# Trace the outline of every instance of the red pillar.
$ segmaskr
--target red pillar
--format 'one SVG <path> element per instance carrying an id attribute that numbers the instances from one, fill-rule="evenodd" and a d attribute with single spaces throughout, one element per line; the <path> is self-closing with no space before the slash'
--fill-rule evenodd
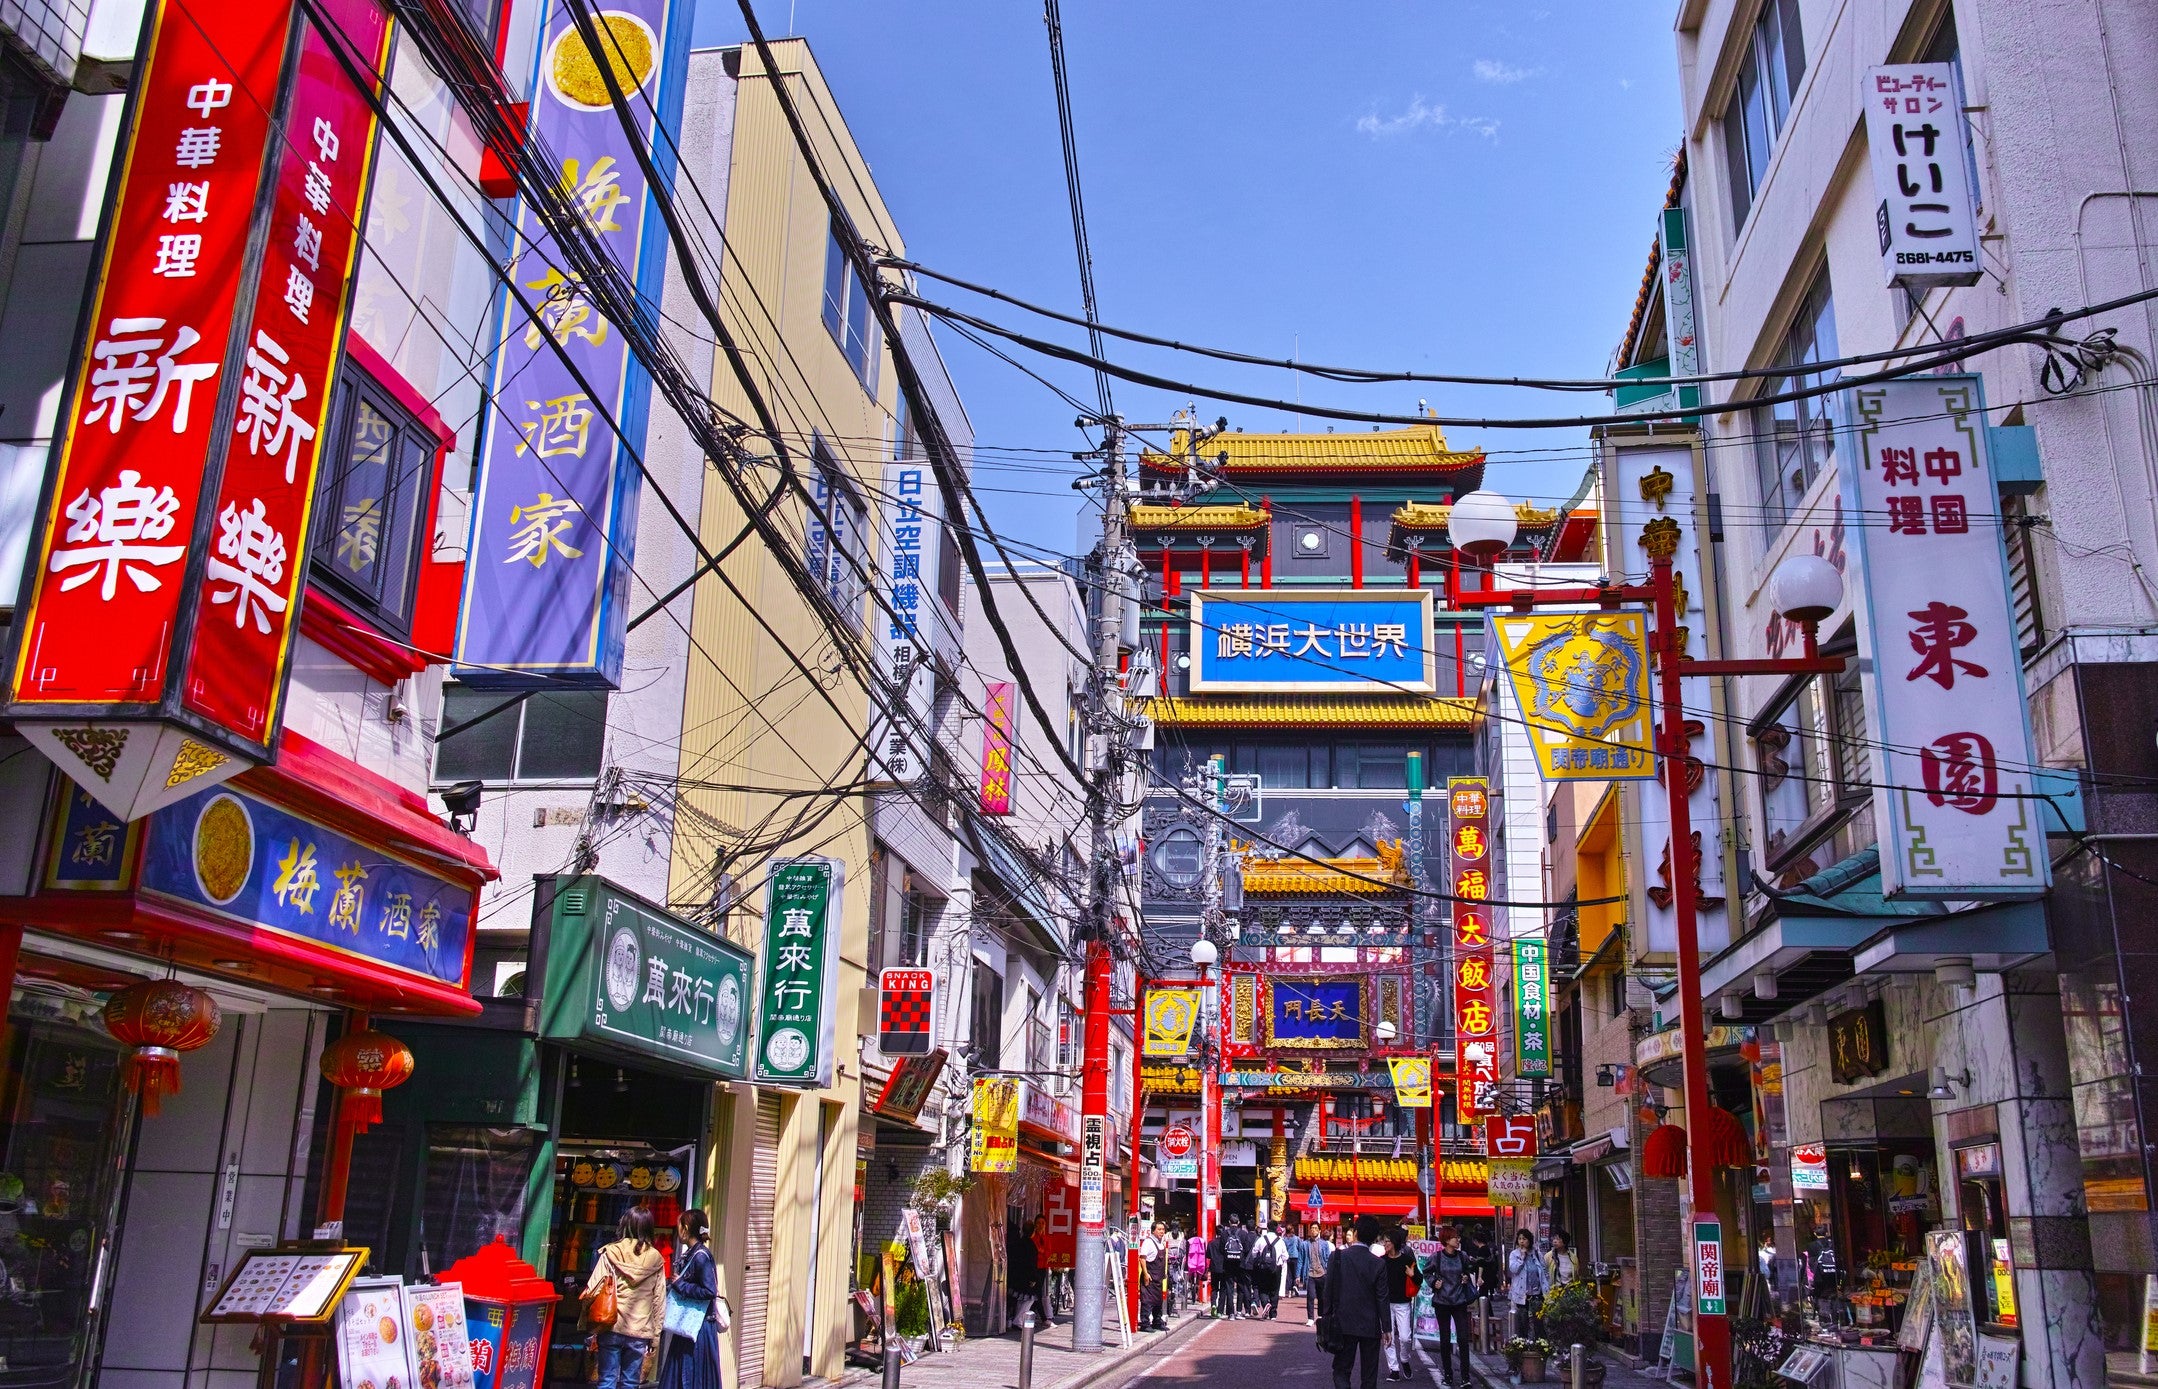
<path id="1" fill-rule="evenodd" d="M 1266 554 L 1262 560 L 1262 588 L 1272 589 L 1272 556 L 1271 529 L 1269 525 L 1269 534 Z M 1271 518 L 1271 497 L 1261 497 L 1261 507 Z"/>
<path id="2" fill-rule="evenodd" d="M 348 1099 L 341 1089 L 335 1092 L 335 1110 L 329 1129 L 329 1146 L 325 1156 L 324 1177 L 317 1210 L 316 1225 L 338 1223 L 344 1219 L 355 1132 L 348 1118 Z M 346 1025 L 347 1034 L 366 1030 L 370 1024 L 367 1013 L 354 1011 L 348 1014 Z"/>
<path id="3" fill-rule="evenodd" d="M 1201 567 L 1200 576 L 1202 589 L 1209 587 L 1211 578 L 1210 569 L 1211 546 L 1202 546 L 1200 552 L 1200 561 Z"/>
<path id="4" fill-rule="evenodd" d="M 1420 555 L 1417 550 L 1411 549 L 1408 554 L 1406 570 L 1406 585 L 1409 589 L 1414 590 L 1420 587 Z"/>
<path id="5" fill-rule="evenodd" d="M 1351 566 L 1352 588 L 1363 588 L 1364 569 L 1363 556 L 1363 530 L 1361 497 L 1351 497 L 1349 523 L 1351 550 Z"/>
<path id="6" fill-rule="evenodd" d="M 1242 553 L 1241 564 L 1241 588 L 1248 590 L 1251 585 L 1251 573 L 1250 552 L 1249 548 L 1245 548 Z"/>

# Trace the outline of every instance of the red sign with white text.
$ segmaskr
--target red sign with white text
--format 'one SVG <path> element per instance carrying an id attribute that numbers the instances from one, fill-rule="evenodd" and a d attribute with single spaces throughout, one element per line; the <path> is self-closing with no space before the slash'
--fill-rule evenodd
<path id="1" fill-rule="evenodd" d="M 1490 1092 L 1497 1079 L 1498 1007 L 1490 907 L 1489 782 L 1482 778 L 1450 778 L 1448 784 L 1450 891 L 1454 896 L 1453 1001 L 1458 1074 L 1457 1111 L 1464 1120 L 1491 1108 Z"/>
<path id="2" fill-rule="evenodd" d="M 1492 1115 L 1483 1120 L 1487 1157 L 1534 1157 L 1538 1151 L 1536 1125 L 1534 1115 Z"/>
<path id="3" fill-rule="evenodd" d="M 337 60 L 329 39 L 309 18 L 301 27 L 252 319 L 239 345 L 240 393 L 218 491 L 210 507 L 215 536 L 206 562 L 183 689 L 183 707 L 253 743 L 267 745 L 275 729 L 305 576 L 319 459 L 326 431 L 374 145 L 374 109 Z M 379 73 L 386 64 L 390 22 L 378 0 L 325 0 L 320 13 L 343 32 L 341 48 L 358 63 Z M 374 547 L 392 499 L 353 497 L 347 507 L 375 513 L 339 518 L 338 544 Z"/>
<path id="4" fill-rule="evenodd" d="M 88 328 L 61 424 L 40 547 L 28 575 L 9 693 L 15 710 L 155 704 L 165 695 L 221 391 L 270 121 L 265 99 L 276 90 L 291 14 L 286 4 L 160 0 L 148 39 Z"/>

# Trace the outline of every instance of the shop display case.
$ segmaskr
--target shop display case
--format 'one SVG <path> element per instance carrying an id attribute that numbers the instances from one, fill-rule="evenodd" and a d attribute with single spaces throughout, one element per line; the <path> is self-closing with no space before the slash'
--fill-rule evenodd
<path id="1" fill-rule="evenodd" d="M 676 1230 L 694 1173 L 695 1147 L 662 1150 L 602 1141 L 563 1138 L 556 1148 L 548 1278 L 561 1300 L 548 1348 L 547 1379 L 552 1384 L 583 1384 L 594 1378 L 580 1317 L 580 1295 L 602 1248 L 615 1240 L 622 1216 L 640 1204 L 651 1208 L 656 1242 L 672 1273 Z"/>

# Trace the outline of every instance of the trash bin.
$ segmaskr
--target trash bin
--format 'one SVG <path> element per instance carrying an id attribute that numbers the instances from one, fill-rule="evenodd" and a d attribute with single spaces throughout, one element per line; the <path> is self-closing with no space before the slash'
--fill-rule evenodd
<path id="1" fill-rule="evenodd" d="M 480 1251 L 443 1269 L 437 1281 L 461 1283 L 466 1309 L 467 1333 L 473 1358 L 474 1389 L 536 1389 L 541 1380 L 552 1322 L 559 1296 L 541 1272 L 520 1258 L 507 1242 L 499 1237 Z"/>

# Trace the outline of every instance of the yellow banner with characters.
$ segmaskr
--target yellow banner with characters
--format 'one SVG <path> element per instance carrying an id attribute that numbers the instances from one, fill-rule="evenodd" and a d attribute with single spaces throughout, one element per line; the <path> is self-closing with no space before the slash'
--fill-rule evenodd
<path id="1" fill-rule="evenodd" d="M 1148 989 L 1145 998 L 1143 1056 L 1150 1058 L 1176 1058 L 1189 1055 L 1200 1006 L 1199 989 L 1158 987 Z"/>
<path id="2" fill-rule="evenodd" d="M 1390 1057 L 1388 1061 L 1397 1104 L 1409 1108 L 1430 1108 L 1432 1104 L 1432 1071 L 1430 1059 L 1424 1057 Z"/>
<path id="3" fill-rule="evenodd" d="M 1540 777 L 1545 781 L 1650 779 L 1654 774 L 1653 712 L 1651 707 L 1646 613 L 1636 610 L 1529 616 L 1501 615 L 1495 621 L 1511 691 L 1530 735 Z"/>
<path id="4" fill-rule="evenodd" d="M 1020 1093 L 1018 1080 L 1006 1077 L 978 1077 L 973 1081 L 971 1170 L 982 1173 L 1013 1173 L 1016 1169 Z"/>

